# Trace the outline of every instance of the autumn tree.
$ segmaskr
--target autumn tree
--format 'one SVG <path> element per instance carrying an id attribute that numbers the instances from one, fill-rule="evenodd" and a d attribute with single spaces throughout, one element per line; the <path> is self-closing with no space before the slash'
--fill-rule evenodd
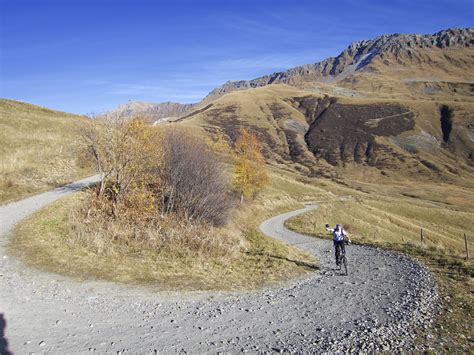
<path id="1" fill-rule="evenodd" d="M 262 151 L 261 143 L 255 133 L 251 132 L 247 128 L 242 128 L 238 137 L 235 143 L 235 155 L 234 178 L 234 186 L 239 191 L 241 203 L 243 203 L 244 197 L 250 197 L 255 196 L 256 193 L 267 184 L 269 180 Z"/>
<path id="2" fill-rule="evenodd" d="M 83 129 L 82 136 L 87 144 L 88 152 L 95 164 L 100 177 L 96 196 L 100 199 L 107 198 L 113 205 L 114 216 L 122 206 L 131 205 L 141 204 L 142 209 L 152 208 L 152 194 L 148 191 L 150 186 L 156 185 L 157 171 L 162 160 L 162 150 L 160 142 L 159 131 L 148 126 L 140 119 L 126 120 L 114 120 L 110 118 L 95 122 L 91 122 L 88 127 Z"/>

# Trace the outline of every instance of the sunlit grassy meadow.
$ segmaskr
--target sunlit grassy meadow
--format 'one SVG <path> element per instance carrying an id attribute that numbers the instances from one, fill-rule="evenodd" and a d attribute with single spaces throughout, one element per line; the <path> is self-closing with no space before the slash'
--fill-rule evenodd
<path id="1" fill-rule="evenodd" d="M 92 174 L 93 170 L 86 162 L 81 160 L 79 152 L 81 144 L 81 140 L 79 136 L 79 127 L 86 121 L 83 117 L 47 109 L 37 106 L 0 98 L 0 203 L 4 203 L 22 198 L 35 193 L 47 190 Z"/>

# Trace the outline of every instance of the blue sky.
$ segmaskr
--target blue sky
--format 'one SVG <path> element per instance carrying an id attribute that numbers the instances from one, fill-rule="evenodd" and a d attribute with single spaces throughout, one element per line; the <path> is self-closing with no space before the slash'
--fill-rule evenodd
<path id="1" fill-rule="evenodd" d="M 228 80 L 249 79 L 302 64 L 315 62 L 336 55 L 352 41 L 371 38 L 386 33 L 433 33 L 449 27 L 472 27 L 474 20 L 474 1 L 403 0 L 389 1 L 350 0 L 314 1 L 243 0 L 225 1 L 93 0 L 1 0 L 0 56 L 0 96 L 25 101 L 60 110 L 77 113 L 101 112 L 132 99 L 155 102 L 172 101 L 187 103 L 199 101 L 212 89 Z"/>

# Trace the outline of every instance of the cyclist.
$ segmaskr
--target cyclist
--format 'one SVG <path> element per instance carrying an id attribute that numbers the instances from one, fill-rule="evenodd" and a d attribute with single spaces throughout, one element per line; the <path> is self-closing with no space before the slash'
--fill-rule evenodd
<path id="1" fill-rule="evenodd" d="M 343 225 L 339 224 L 336 224 L 335 228 L 330 228 L 329 224 L 326 224 L 326 230 L 332 233 L 333 235 L 333 241 L 335 249 L 335 253 L 336 263 L 337 266 L 340 266 L 340 258 L 341 252 L 345 253 L 345 240 L 346 238 L 350 244 L 352 242 L 351 241 L 346 230 L 344 230 Z"/>

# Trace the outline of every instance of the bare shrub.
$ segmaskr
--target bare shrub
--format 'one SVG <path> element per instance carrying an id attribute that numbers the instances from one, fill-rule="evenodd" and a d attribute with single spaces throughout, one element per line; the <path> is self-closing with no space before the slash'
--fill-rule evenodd
<path id="1" fill-rule="evenodd" d="M 162 194 L 162 210 L 164 214 L 176 213 L 186 219 L 201 222 L 206 222 L 216 225 L 221 225 L 225 223 L 233 204 L 228 193 L 229 188 L 222 164 L 217 158 L 216 154 L 209 149 L 200 139 L 182 130 L 171 129 L 167 131 L 164 136 L 165 147 L 164 152 L 164 159 L 161 172 Z"/>

